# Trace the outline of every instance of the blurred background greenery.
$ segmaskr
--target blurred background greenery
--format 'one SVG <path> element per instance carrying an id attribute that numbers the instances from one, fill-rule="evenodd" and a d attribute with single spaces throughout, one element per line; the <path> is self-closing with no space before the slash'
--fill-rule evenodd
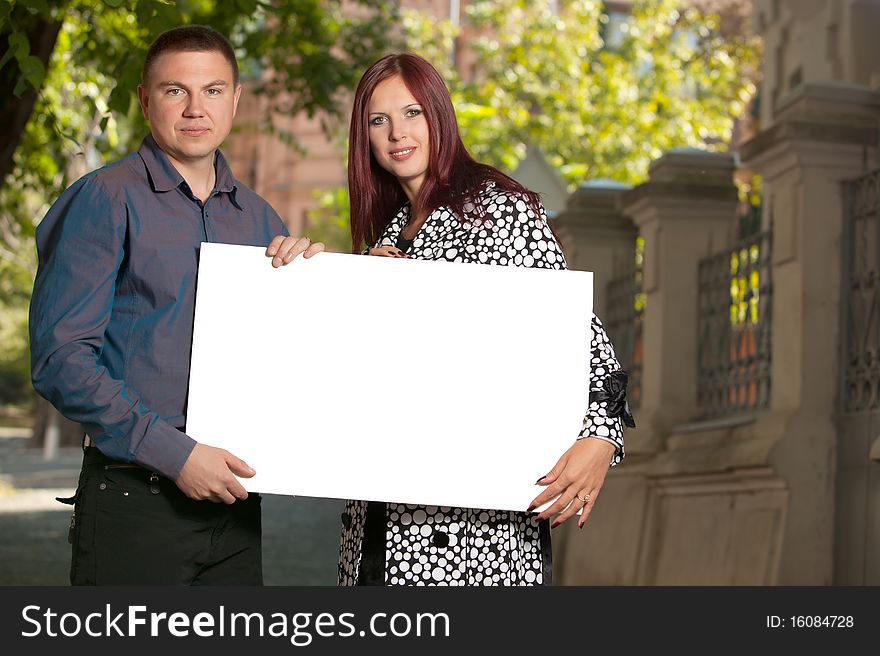
<path id="1" fill-rule="evenodd" d="M 235 46 L 249 90 L 262 98 L 260 129 L 302 151 L 297 135 L 280 129 L 273 117 L 303 115 L 318 117 L 327 138 L 343 157 L 350 92 L 368 64 L 392 50 L 412 50 L 425 56 L 441 70 L 451 90 L 465 141 L 474 156 L 511 173 L 535 146 L 570 190 L 583 181 L 605 178 L 632 185 L 645 179 L 650 162 L 671 148 L 686 146 L 726 151 L 738 120 L 748 120 L 757 87 L 759 43 L 749 25 L 749 0 L 646 0 L 617 3 L 588 0 L 476 0 L 452 2 L 442 18 L 413 1 L 261 0 L 0 0 L 0 80 L 7 91 L 0 96 L 0 359 L 0 423 L 28 423 L 37 407 L 28 377 L 27 310 L 36 264 L 34 229 L 59 193 L 81 175 L 136 148 L 147 129 L 137 106 L 135 93 L 146 48 L 159 31 L 184 23 L 208 24 L 228 35 Z M 346 188 L 336 185 L 321 190 L 308 218 L 309 236 L 340 252 L 349 250 Z"/>

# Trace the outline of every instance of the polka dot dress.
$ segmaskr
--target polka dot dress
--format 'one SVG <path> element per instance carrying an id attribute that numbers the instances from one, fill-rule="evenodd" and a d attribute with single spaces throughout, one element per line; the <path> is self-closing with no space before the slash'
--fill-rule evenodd
<path id="1" fill-rule="evenodd" d="M 550 531 L 547 521 L 539 523 L 528 513 L 505 511 L 382 503 L 352 500 L 345 507 L 340 549 L 339 585 L 373 583 L 389 585 L 480 585 L 499 586 L 540 585 L 550 583 L 551 569 Z M 445 207 L 431 213 L 407 250 L 408 256 L 419 259 L 558 269 L 566 269 L 564 256 L 548 225 L 544 211 L 537 218 L 521 195 L 488 187 L 480 198 L 487 220 L 462 223 Z M 616 447 L 612 465 L 618 464 L 624 456 L 622 420 L 618 417 L 607 417 L 606 402 L 591 402 L 579 437 L 590 436 L 612 442 Z M 620 368 L 601 322 L 594 316 L 592 320 L 591 392 L 601 390 L 604 377 Z M 395 215 L 376 246 L 394 246 L 409 217 L 410 206 L 406 205 Z M 466 216 L 475 216 L 473 205 L 464 207 Z"/>

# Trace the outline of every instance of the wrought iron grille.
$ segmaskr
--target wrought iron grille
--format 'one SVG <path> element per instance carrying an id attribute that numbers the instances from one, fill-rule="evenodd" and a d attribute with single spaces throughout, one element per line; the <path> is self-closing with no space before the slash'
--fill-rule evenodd
<path id="1" fill-rule="evenodd" d="M 643 260 L 643 242 L 640 237 L 637 241 L 634 267 L 624 274 L 610 279 L 606 287 L 607 308 L 604 320 L 607 333 L 615 349 L 615 353 L 622 368 L 629 376 L 627 398 L 631 410 L 635 411 L 640 406 L 643 350 L 642 328 L 645 305 L 645 295 L 642 290 Z"/>
<path id="2" fill-rule="evenodd" d="M 771 268 L 772 228 L 742 240 L 729 250 L 700 260 L 698 274 L 698 400 L 701 418 L 711 418 L 768 407 L 770 398 L 771 329 Z"/>
<path id="3" fill-rule="evenodd" d="M 843 183 L 845 249 L 844 253 L 845 317 L 844 339 L 845 359 L 842 405 L 844 413 L 878 409 L 880 405 L 878 390 L 880 383 L 880 328 L 878 324 L 878 269 L 880 265 L 880 228 L 880 169 Z"/>

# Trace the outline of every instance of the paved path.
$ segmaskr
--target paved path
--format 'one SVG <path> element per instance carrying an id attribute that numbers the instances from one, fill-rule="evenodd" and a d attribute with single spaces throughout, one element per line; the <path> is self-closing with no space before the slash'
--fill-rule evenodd
<path id="1" fill-rule="evenodd" d="M 53 459 L 47 460 L 39 449 L 27 448 L 28 434 L 23 430 L 0 429 L 0 585 L 67 585 L 70 556 L 67 532 L 71 508 L 55 501 L 56 496 L 70 496 L 74 493 L 81 460 L 81 449 L 60 449 Z M 266 585 L 335 585 L 339 529 L 343 501 L 301 497 L 295 498 L 265 494 L 263 502 L 263 543 L 264 581 Z"/>

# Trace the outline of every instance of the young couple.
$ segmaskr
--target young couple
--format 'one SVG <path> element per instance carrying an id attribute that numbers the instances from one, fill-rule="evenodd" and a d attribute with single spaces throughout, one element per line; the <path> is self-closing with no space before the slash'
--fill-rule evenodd
<path id="1" fill-rule="evenodd" d="M 136 153 L 81 178 L 61 194 L 37 229 L 38 269 L 30 310 L 32 376 L 35 389 L 86 432 L 83 464 L 73 506 L 71 584 L 258 585 L 262 583 L 260 497 L 246 492 L 236 477 L 253 477 L 254 471 L 233 453 L 195 442 L 184 430 L 199 244 L 204 241 L 266 246 L 267 265 L 277 267 L 324 250 L 322 244 L 289 236 L 278 214 L 260 197 L 235 179 L 218 148 L 230 132 L 241 91 L 235 55 L 226 39 L 208 27 L 185 26 L 161 34 L 147 51 L 138 98 L 151 130 Z M 353 249 L 370 255 L 563 269 L 566 264 L 537 195 L 491 167 L 472 160 L 462 143 L 447 88 L 433 66 L 414 54 L 395 54 L 382 58 L 365 72 L 356 91 L 350 129 L 349 180 Z M 550 529 L 576 515 L 582 528 L 599 496 L 608 468 L 623 458 L 623 424 L 633 425 L 625 406 L 625 379 L 601 323 L 594 317 L 590 393 L 582 431 L 540 482 L 545 488 L 531 507 L 557 500 L 540 514 L 348 501 L 343 517 L 338 581 L 345 585 L 538 585 L 551 583 Z"/>

